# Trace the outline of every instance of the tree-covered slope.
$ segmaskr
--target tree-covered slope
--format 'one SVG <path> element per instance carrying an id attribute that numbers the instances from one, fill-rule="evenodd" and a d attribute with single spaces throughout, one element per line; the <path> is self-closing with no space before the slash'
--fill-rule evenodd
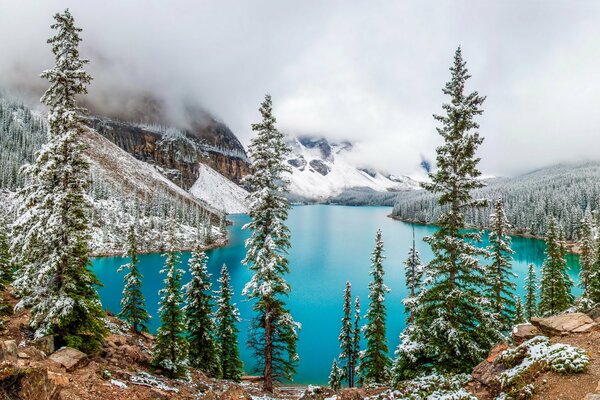
<path id="1" fill-rule="evenodd" d="M 574 164 L 562 164 L 538 170 L 512 178 L 496 178 L 488 180 L 486 187 L 473 191 L 473 198 L 485 198 L 491 200 L 502 198 L 505 204 L 508 220 L 518 233 L 543 236 L 549 217 L 555 216 L 562 225 L 569 240 L 576 239 L 581 221 L 586 213 L 598 210 L 600 202 L 600 161 Z M 435 196 L 427 192 L 422 190 L 413 192 L 399 193 L 392 215 L 400 219 L 429 223 L 435 223 L 442 211 Z M 487 228 L 492 207 L 491 203 L 487 208 L 468 212 L 466 218 L 469 225 Z"/>

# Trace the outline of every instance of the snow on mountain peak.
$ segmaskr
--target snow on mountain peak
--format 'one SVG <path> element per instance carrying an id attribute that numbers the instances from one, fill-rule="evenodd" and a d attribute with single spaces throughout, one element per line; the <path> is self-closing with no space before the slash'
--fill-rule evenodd
<path id="1" fill-rule="evenodd" d="M 290 192 L 294 195 L 311 200 L 318 201 L 325 200 L 340 194 L 348 189 L 357 188 L 368 188 L 378 192 L 403 191 L 418 189 L 420 185 L 410 177 L 386 174 L 373 168 L 367 167 L 360 167 L 351 162 L 348 156 L 353 151 L 353 145 L 350 141 L 331 142 L 322 137 L 314 136 L 301 136 L 299 137 L 288 137 L 288 144 L 291 148 L 291 152 L 287 159 L 292 171 L 290 178 Z"/>

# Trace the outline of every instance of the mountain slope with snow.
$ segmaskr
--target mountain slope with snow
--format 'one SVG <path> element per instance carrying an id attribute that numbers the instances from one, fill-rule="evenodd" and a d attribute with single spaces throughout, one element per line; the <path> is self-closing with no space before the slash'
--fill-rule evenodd
<path id="1" fill-rule="evenodd" d="M 207 165 L 199 164 L 198 178 L 190 189 L 190 193 L 197 198 L 211 205 L 220 211 L 224 211 L 229 214 L 247 213 L 248 207 L 246 198 L 249 193 Z"/>
<path id="2" fill-rule="evenodd" d="M 292 170 L 290 178 L 290 191 L 292 195 L 314 201 L 323 201 L 339 195 L 350 189 L 365 188 L 377 192 L 397 192 L 413 190 L 419 188 L 418 182 L 406 176 L 397 176 L 386 174 L 371 168 L 361 168 L 350 161 L 348 156 L 353 147 L 350 142 L 330 143 L 325 138 L 303 136 L 305 137 L 289 138 L 288 143 L 292 150 L 287 160 Z"/>

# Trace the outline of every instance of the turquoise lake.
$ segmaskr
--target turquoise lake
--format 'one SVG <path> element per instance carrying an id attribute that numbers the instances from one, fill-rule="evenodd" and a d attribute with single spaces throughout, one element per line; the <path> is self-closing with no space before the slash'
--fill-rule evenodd
<path id="1" fill-rule="evenodd" d="M 351 281 L 353 296 L 360 296 L 362 313 L 366 313 L 370 262 L 376 230 L 382 229 L 385 246 L 385 280 L 391 290 L 386 299 L 388 315 L 387 332 L 391 356 L 398 343 L 398 336 L 404 326 L 405 315 L 401 301 L 405 294 L 403 264 L 412 241 L 412 231 L 414 227 L 419 252 L 423 261 L 429 261 L 432 254 L 428 245 L 421 240 L 436 230 L 434 226 L 414 225 L 393 220 L 387 217 L 392 209 L 387 207 L 354 207 L 314 205 L 293 207 L 288 222 L 292 237 L 292 248 L 289 255 L 291 272 L 287 278 L 293 289 L 288 302 L 294 318 L 302 324 L 298 346 L 300 361 L 295 379 L 297 383 L 326 384 L 332 360 L 339 355 L 339 335 L 343 291 L 346 281 Z M 240 262 L 245 256 L 244 240 L 250 235 L 240 227 L 249 220 L 246 215 L 235 215 L 228 218 L 234 223 L 229 228 L 230 242 L 226 247 L 208 251 L 210 272 L 215 286 L 221 266 L 227 263 L 235 292 L 235 301 L 241 312 L 239 343 L 246 374 L 254 374 L 251 353 L 245 346 L 249 321 L 252 316 L 251 305 L 241 297 L 242 288 L 252 275 Z M 104 285 L 99 291 L 104 307 L 114 313 L 119 313 L 123 274 L 117 272 L 118 267 L 128 260 L 117 256 L 93 259 L 93 270 Z M 144 277 L 144 293 L 149 311 L 152 316 L 151 331 L 155 331 L 159 324 L 158 314 L 158 291 L 162 286 L 163 276 L 159 274 L 164 258 L 157 254 L 140 255 L 140 267 Z M 517 275 L 518 292 L 522 294 L 528 263 L 534 263 L 538 277 L 544 257 L 544 241 L 529 238 L 513 237 L 514 258 L 513 270 Z M 578 256 L 570 254 L 568 258 L 569 271 L 575 282 L 578 272 Z M 184 270 L 190 253 L 181 253 L 181 260 Z M 487 237 L 480 246 L 488 246 Z M 576 287 L 575 295 L 582 291 Z M 184 282 L 190 278 L 186 273 Z"/>

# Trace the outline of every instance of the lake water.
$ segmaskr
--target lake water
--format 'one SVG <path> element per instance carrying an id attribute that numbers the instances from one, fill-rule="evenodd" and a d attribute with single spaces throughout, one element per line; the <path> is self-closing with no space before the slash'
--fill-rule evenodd
<path id="1" fill-rule="evenodd" d="M 293 289 L 288 301 L 293 317 L 304 326 L 299 334 L 298 352 L 301 358 L 295 379 L 298 383 L 326 384 L 332 360 L 339 354 L 338 338 L 342 308 L 342 296 L 346 280 L 351 282 L 353 295 L 360 297 L 363 316 L 367 308 L 370 257 L 373 249 L 376 230 L 382 229 L 385 246 L 385 281 L 391 290 L 386 299 L 388 315 L 387 334 L 391 356 L 398 343 L 398 336 L 404 326 L 405 316 L 401 300 L 407 294 L 404 284 L 404 261 L 412 241 L 412 230 L 414 226 L 418 249 L 424 262 L 430 260 L 432 255 L 430 247 L 420 239 L 431 234 L 436 228 L 432 226 L 414 225 L 393 220 L 386 216 L 392 211 L 387 207 L 354 207 L 314 205 L 293 207 L 288 222 L 292 237 L 292 247 L 289 258 L 291 272 L 287 278 Z M 227 247 L 208 251 L 210 272 L 215 286 L 221 266 L 227 263 L 235 292 L 235 301 L 239 307 L 242 319 L 239 338 L 240 349 L 247 373 L 252 373 L 253 363 L 250 352 L 246 347 L 247 331 L 252 314 L 250 304 L 241 297 L 241 290 L 251 276 L 247 268 L 239 264 L 245 255 L 244 240 L 250 235 L 240 227 L 249 220 L 246 215 L 229 216 L 233 223 L 229 228 L 230 241 Z M 104 285 L 99 291 L 104 307 L 116 314 L 120 311 L 120 299 L 123 286 L 123 274 L 117 272 L 118 267 L 129 260 L 119 257 L 107 257 L 93 259 L 93 270 Z M 159 274 L 164 258 L 157 254 L 140 255 L 140 267 L 144 277 L 143 291 L 147 301 L 148 310 L 153 317 L 150 328 L 154 332 L 158 326 L 158 291 L 162 286 L 163 277 Z M 528 264 L 533 263 L 539 276 L 545 248 L 544 242 L 536 239 L 514 237 L 513 242 L 514 258 L 513 269 L 517 276 L 518 291 L 522 294 Z M 568 261 L 571 276 L 576 280 L 578 272 L 578 256 L 569 254 Z M 181 259 L 184 269 L 190 254 L 181 253 Z M 579 288 L 574 288 L 575 295 L 581 292 Z M 481 246 L 488 245 L 486 237 Z M 190 278 L 186 273 L 185 282 Z"/>

